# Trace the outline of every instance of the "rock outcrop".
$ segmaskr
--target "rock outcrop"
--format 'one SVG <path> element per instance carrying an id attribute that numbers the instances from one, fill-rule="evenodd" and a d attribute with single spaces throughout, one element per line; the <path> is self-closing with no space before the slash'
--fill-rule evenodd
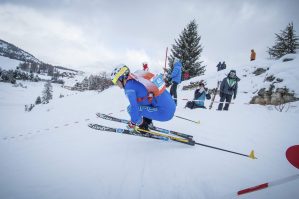
<path id="1" fill-rule="evenodd" d="M 275 85 L 271 84 L 269 89 L 263 88 L 258 91 L 258 95 L 253 97 L 250 102 L 250 104 L 270 105 L 278 105 L 296 101 L 298 101 L 299 99 L 295 97 L 295 93 L 294 92 L 290 92 L 288 88 L 284 87 L 285 88 L 276 88 L 275 92 L 274 89 Z"/>

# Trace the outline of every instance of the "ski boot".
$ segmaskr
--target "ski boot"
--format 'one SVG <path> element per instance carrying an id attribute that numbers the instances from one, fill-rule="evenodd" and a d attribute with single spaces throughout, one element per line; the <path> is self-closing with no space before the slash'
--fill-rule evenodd
<path id="1" fill-rule="evenodd" d="M 146 131 L 150 131 L 150 128 L 153 127 L 153 124 L 151 119 L 144 117 L 143 118 L 143 122 L 140 126 L 139 124 L 139 129 L 146 130 Z M 151 137 L 153 135 L 151 134 L 146 132 L 140 131 L 139 132 L 147 136 Z"/>

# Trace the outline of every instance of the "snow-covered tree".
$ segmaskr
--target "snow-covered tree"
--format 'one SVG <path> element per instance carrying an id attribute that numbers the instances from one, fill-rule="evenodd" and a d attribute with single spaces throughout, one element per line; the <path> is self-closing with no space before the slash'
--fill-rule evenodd
<path id="1" fill-rule="evenodd" d="M 169 72 L 172 71 L 174 59 L 175 57 L 180 59 L 182 63 L 183 67 L 182 70 L 182 74 L 187 73 L 189 73 L 190 77 L 194 77 L 196 76 L 203 75 L 205 71 L 205 67 L 199 59 L 201 55 L 203 49 L 201 43 L 200 45 L 201 36 L 198 35 L 198 30 L 197 32 L 198 25 L 197 25 L 195 20 L 192 20 L 184 29 L 179 37 L 172 46 L 170 57 L 168 58 L 169 64 L 170 69 Z"/>
<path id="2" fill-rule="evenodd" d="M 23 62 L 22 61 L 19 65 L 19 68 L 24 71 L 29 71 L 29 63 Z"/>
<path id="3" fill-rule="evenodd" d="M 51 64 L 46 64 L 46 65 L 48 69 L 48 74 L 46 75 L 50 76 L 53 76 L 54 72 L 54 66 L 50 65 Z"/>
<path id="4" fill-rule="evenodd" d="M 52 88 L 52 86 L 50 81 L 49 81 L 45 83 L 43 93 L 42 99 L 43 103 L 48 103 L 50 102 L 48 101 L 52 99 L 52 91 L 53 93 Z"/>
<path id="5" fill-rule="evenodd" d="M 85 77 L 82 82 L 81 85 L 81 89 L 85 90 L 89 90 L 90 86 L 90 83 L 89 78 Z"/>
<path id="6" fill-rule="evenodd" d="M 89 88 L 87 89 L 92 90 L 96 90 L 98 86 L 98 80 L 97 76 L 91 75 L 90 75 L 88 79 Z"/>
<path id="7" fill-rule="evenodd" d="M 38 96 L 35 102 L 36 105 L 41 104 L 41 100 L 40 96 Z"/>
<path id="8" fill-rule="evenodd" d="M 272 48 L 268 48 L 268 52 L 271 58 L 278 59 L 287 54 L 295 54 L 297 49 L 299 48 L 298 38 L 295 34 L 295 29 L 294 31 L 293 23 L 289 23 L 287 27 L 279 34 L 274 34 L 276 35 L 276 39 L 275 44 Z"/>

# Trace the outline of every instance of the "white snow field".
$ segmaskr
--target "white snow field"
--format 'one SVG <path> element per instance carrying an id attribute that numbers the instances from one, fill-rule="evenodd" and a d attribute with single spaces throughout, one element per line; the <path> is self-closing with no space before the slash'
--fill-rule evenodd
<path id="1" fill-rule="evenodd" d="M 241 156 L 201 146 L 191 146 L 173 142 L 166 142 L 145 138 L 99 131 L 91 129 L 87 126 L 90 122 L 116 127 L 125 127 L 125 125 L 96 118 L 95 112 L 112 113 L 112 116 L 129 119 L 126 109 L 128 102 L 122 90 L 115 86 L 100 93 L 93 91 L 79 92 L 66 90 L 57 85 L 53 84 L 54 97 L 49 104 L 38 105 L 30 112 L 24 112 L 24 105 L 34 103 L 37 96 L 42 95 L 43 83 L 22 82 L 27 88 L 15 87 L 7 83 L 0 83 L 0 199 L 33 199 L 37 198 L 50 199 L 70 198 L 75 199 L 87 198 L 89 199 L 134 198 L 150 199 L 157 198 L 166 199 L 183 198 L 187 199 L 194 198 L 296 198 L 299 194 L 299 179 L 240 196 L 236 196 L 239 190 L 298 174 L 299 171 L 288 162 L 285 156 L 286 150 L 291 146 L 299 144 L 299 115 L 298 102 L 292 103 L 288 111 L 279 112 L 270 106 L 248 105 L 252 92 L 265 84 L 262 76 L 250 75 L 255 64 L 259 65 L 263 62 L 276 75 L 285 79 L 283 83 L 298 93 L 298 59 L 288 62 L 259 61 L 252 63 L 247 63 L 235 70 L 241 79 L 237 98 L 227 112 L 216 111 L 217 104 L 210 110 L 197 109 L 193 110 L 183 108 L 186 101 L 179 100 L 175 115 L 186 117 L 193 120 L 200 120 L 200 125 L 174 117 L 170 122 L 153 122 L 158 126 L 193 135 L 197 142 L 249 155 L 251 150 L 255 151 L 256 160 Z M 205 79 L 210 87 L 216 86 L 216 79 L 223 78 L 229 68 L 220 75 L 215 73 L 189 80 Z M 189 82 L 183 82 L 179 88 L 179 98 L 192 98 L 194 91 L 181 91 L 182 86 Z M 60 93 L 66 97 L 59 98 Z M 279 69 L 279 65 L 286 67 Z M 208 100 L 206 106 L 210 105 Z"/>
<path id="2" fill-rule="evenodd" d="M 0 68 L 4 70 L 15 70 L 19 65 L 22 61 L 17 60 L 8 58 L 0 55 Z"/>

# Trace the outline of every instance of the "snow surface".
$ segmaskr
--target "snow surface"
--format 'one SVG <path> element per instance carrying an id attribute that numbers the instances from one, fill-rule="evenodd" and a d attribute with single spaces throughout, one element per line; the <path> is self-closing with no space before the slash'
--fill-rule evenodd
<path id="1" fill-rule="evenodd" d="M 69 77 L 65 77 L 61 78 L 64 82 L 64 86 L 68 86 L 72 87 L 77 83 L 81 83 L 83 81 L 85 77 L 89 77 L 88 74 L 84 73 L 82 74 L 78 73 L 80 74 L 75 75 L 74 78 Z"/>
<path id="2" fill-rule="evenodd" d="M 252 62 L 236 69 L 241 78 L 239 94 L 228 112 L 217 112 L 215 103 L 212 110 L 194 110 L 184 109 L 185 101 L 179 99 L 176 115 L 200 121 L 199 125 L 174 117 L 170 122 L 155 122 L 155 125 L 193 135 L 197 142 L 247 154 L 254 148 L 256 155 L 256 160 L 200 146 L 188 146 L 180 143 L 166 142 L 133 136 L 97 131 L 87 127 L 88 123 L 96 123 L 116 127 L 125 127 L 125 125 L 98 119 L 94 113 L 100 112 L 123 118 L 130 119 L 125 110 L 129 102 L 121 89 L 113 87 L 100 93 L 93 91 L 80 92 L 63 89 L 60 85 L 53 84 L 54 98 L 49 104 L 38 105 L 30 112 L 24 112 L 24 105 L 34 103 L 37 96 L 41 96 L 44 83 L 22 82 L 27 88 L 15 87 L 7 83 L 0 83 L 0 177 L 0 199 L 39 198 L 48 199 L 59 198 L 158 198 L 236 198 L 236 191 L 293 175 L 298 174 L 298 170 L 289 163 L 285 157 L 285 152 L 288 147 L 299 144 L 298 102 L 292 103 L 288 112 L 278 112 L 272 106 L 245 105 L 253 94 L 242 91 L 263 87 L 263 77 L 251 75 L 247 70 L 254 71 L 253 64 L 260 65 Z M 287 183 L 242 196 L 239 198 L 295 198 L 299 193 L 299 179 Z M 280 63 L 288 69 L 278 69 L 279 60 L 275 62 L 264 60 L 265 67 L 270 67 L 269 71 L 290 79 L 289 86 L 295 82 L 298 88 L 297 71 L 295 67 L 296 60 Z M 212 88 L 216 81 L 224 77 L 228 70 L 189 80 L 205 79 Z M 192 97 L 194 91 L 178 91 L 179 98 Z M 184 81 L 179 88 L 189 83 Z M 59 98 L 60 93 L 66 97 Z M 247 73 L 247 77 L 241 76 Z M 295 85 L 292 89 L 298 89 Z"/>
<path id="3" fill-rule="evenodd" d="M 4 70 L 11 70 L 9 69 L 15 70 L 19 65 L 22 61 L 17 60 L 8 58 L 0 55 L 0 68 Z"/>

